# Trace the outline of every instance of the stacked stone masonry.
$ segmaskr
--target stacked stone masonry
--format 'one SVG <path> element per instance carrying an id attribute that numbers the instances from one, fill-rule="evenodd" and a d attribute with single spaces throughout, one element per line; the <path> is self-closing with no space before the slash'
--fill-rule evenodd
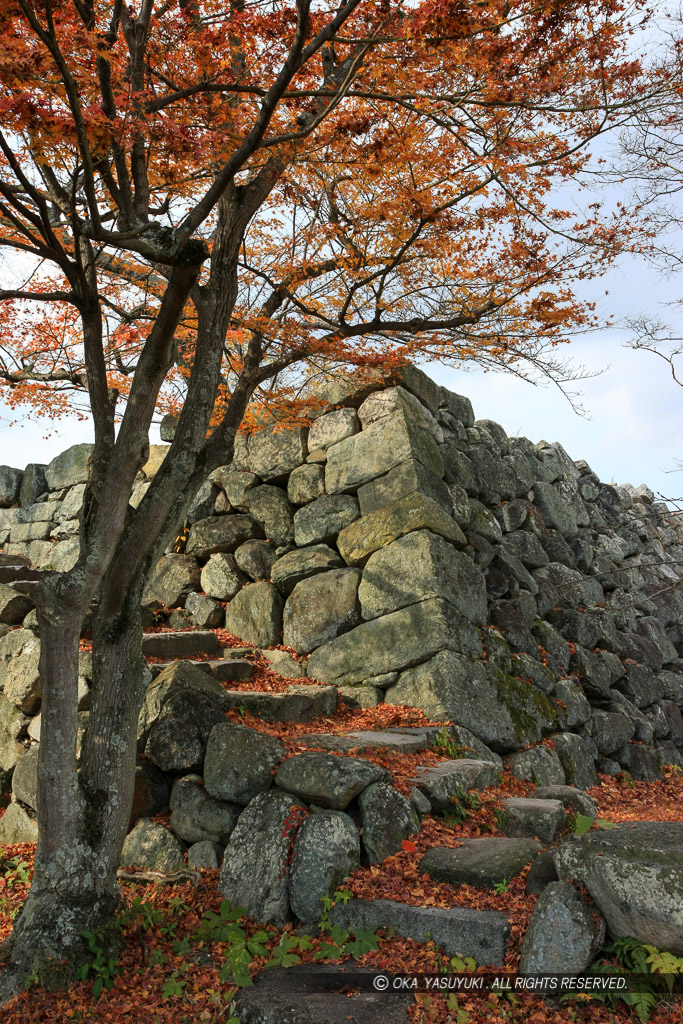
<path id="1" fill-rule="evenodd" d="M 381 862 L 419 828 L 419 816 L 448 803 L 456 785 L 482 788 L 505 762 L 516 775 L 550 789 L 590 788 L 600 772 L 650 780 L 661 777 L 661 764 L 683 765 L 683 522 L 646 487 L 604 485 L 585 462 L 574 462 L 560 445 L 508 437 L 500 424 L 475 418 L 470 402 L 410 367 L 392 382 L 360 389 L 345 381 L 329 393 L 331 405 L 306 428 L 282 429 L 274 424 L 238 442 L 233 462 L 214 471 L 199 490 L 188 514 L 186 541 L 165 553 L 144 593 L 146 612 L 177 629 L 224 627 L 247 645 L 289 647 L 303 658 L 298 667 L 282 652 L 270 652 L 275 670 L 320 682 L 315 699 L 300 686 L 287 695 L 303 714 L 329 713 L 339 698 L 362 709 L 382 702 L 420 707 L 431 720 L 451 722 L 453 737 L 472 751 L 472 759 L 434 779 L 418 778 L 411 802 L 393 789 L 386 774 L 362 757 L 341 759 L 319 750 L 286 758 L 283 744 L 225 720 L 225 709 L 235 703 L 223 682 L 236 676 L 215 663 L 171 662 L 150 684 L 140 720 L 136 797 L 123 862 L 171 869 L 190 851 L 189 863 L 217 867 L 224 852 L 220 889 L 263 921 L 316 920 L 321 898 L 359 863 Z M 92 447 L 83 443 L 44 465 L 0 469 L 0 790 L 13 793 L 0 827 L 2 841 L 35 839 L 36 754 L 40 736 L 39 638 L 32 603 L 10 586 L 20 562 L 23 578 L 40 569 L 69 570 L 78 558 L 80 519 Z M 170 448 L 157 445 L 136 481 L 131 503 L 137 505 Z M 565 819 L 561 802 L 541 796 L 544 812 L 549 843 Z M 510 806 L 505 813 L 510 843 L 521 843 L 528 807 Z M 83 731 L 87 726 L 91 665 L 82 654 L 79 712 Z M 404 731 L 385 740 L 398 750 L 427 740 Z M 257 860 L 268 882 L 245 892 L 245 881 Z M 170 831 L 149 818 L 166 807 L 171 809 Z M 280 714 L 262 693 L 259 714 Z"/>

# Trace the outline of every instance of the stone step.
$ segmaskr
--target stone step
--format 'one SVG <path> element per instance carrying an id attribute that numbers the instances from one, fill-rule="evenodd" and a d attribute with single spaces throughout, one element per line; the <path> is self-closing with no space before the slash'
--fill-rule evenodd
<path id="1" fill-rule="evenodd" d="M 264 971 L 255 981 L 254 985 L 239 990 L 235 997 L 235 1008 L 240 1020 L 254 1022 L 301 1024 L 348 1024 L 355 1021 L 359 1024 L 408 1024 L 407 1009 L 415 1000 L 409 989 L 403 992 L 373 990 L 373 972 L 346 962 L 342 967 L 335 965 L 304 964 Z"/>
<path id="2" fill-rule="evenodd" d="M 419 872 L 428 874 L 434 881 L 452 884 L 465 884 L 487 889 L 492 888 L 495 883 L 509 882 L 521 872 L 541 852 L 541 844 L 533 839 L 486 837 L 487 838 L 463 839 L 459 847 L 430 847 L 422 858 L 419 865 Z"/>
<path id="3" fill-rule="evenodd" d="M 210 674 L 220 682 L 246 682 L 252 678 L 254 667 L 250 662 L 239 658 L 227 658 L 206 660 L 182 659 L 196 666 Z M 149 666 L 153 679 L 170 665 L 174 664 L 177 659 L 166 660 Z"/>
<path id="4" fill-rule="evenodd" d="M 209 630 L 183 630 L 155 633 L 144 633 L 142 639 L 142 653 L 146 656 L 162 657 L 171 660 L 182 657 L 188 657 L 195 654 L 206 654 L 220 656 L 222 652 L 222 648 L 215 633 Z"/>
<path id="5" fill-rule="evenodd" d="M 299 685 L 293 684 L 285 692 L 277 693 L 262 691 L 226 691 L 229 707 L 242 707 L 266 721 L 275 722 L 309 722 L 320 716 L 329 716 L 336 710 L 337 696 L 336 687 Z"/>
<path id="6" fill-rule="evenodd" d="M 306 734 L 296 738 L 297 742 L 310 747 L 333 751 L 347 751 L 357 748 L 359 752 L 375 749 L 385 749 L 405 753 L 413 753 L 427 748 L 428 742 L 426 736 L 414 736 L 398 731 L 388 729 L 373 731 L 358 731 L 346 733 L 340 735 L 329 733 Z"/>
<path id="7" fill-rule="evenodd" d="M 19 564 L 4 564 L 0 566 L 0 584 L 10 585 L 16 582 L 23 581 L 41 581 L 48 573 L 44 570 L 29 567 Z"/>
<path id="8" fill-rule="evenodd" d="M 433 812 L 447 811 L 450 807 L 453 797 L 457 797 L 461 791 L 480 790 L 496 783 L 499 771 L 493 762 L 470 759 L 457 759 L 444 761 L 429 767 L 420 768 L 417 775 L 410 781 L 429 799 Z"/>
<path id="9" fill-rule="evenodd" d="M 365 900 L 355 898 L 331 908 L 330 922 L 348 930 L 359 927 L 369 929 L 393 927 L 396 934 L 422 943 L 430 939 L 448 955 L 474 958 L 479 966 L 502 966 L 510 933 L 509 921 L 503 913 L 496 911 L 482 911 L 456 906 L 446 908 L 418 907 L 392 900 Z"/>

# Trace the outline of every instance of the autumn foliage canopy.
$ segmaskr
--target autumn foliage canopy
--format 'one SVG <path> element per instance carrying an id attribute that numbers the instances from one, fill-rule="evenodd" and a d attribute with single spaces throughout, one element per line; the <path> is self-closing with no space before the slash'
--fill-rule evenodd
<path id="1" fill-rule="evenodd" d="M 175 329 L 174 348 L 158 397 L 157 412 L 176 408 L 185 396 L 199 331 L 218 329 L 225 335 L 215 423 L 243 367 L 250 341 L 280 399 L 293 399 L 301 383 L 341 363 L 386 364 L 414 356 L 549 370 L 546 348 L 591 321 L 590 311 L 572 297 L 571 281 L 600 271 L 629 238 L 619 211 L 603 219 L 595 206 L 562 210 L 562 185 L 579 177 L 589 157 L 586 142 L 625 119 L 638 88 L 638 66 L 624 57 L 625 24 L 636 16 L 612 0 L 423 0 L 407 3 L 349 0 L 344 4 L 207 0 L 143 0 L 139 6 L 117 0 L 6 0 L 0 13 L 0 245 L 5 251 L 0 309 L 0 377 L 5 401 L 55 417 L 74 405 L 73 394 L 97 387 L 122 407 L 174 266 L 182 265 L 192 242 L 203 268 Z M 219 293 L 226 308 L 218 318 L 208 308 Z"/>

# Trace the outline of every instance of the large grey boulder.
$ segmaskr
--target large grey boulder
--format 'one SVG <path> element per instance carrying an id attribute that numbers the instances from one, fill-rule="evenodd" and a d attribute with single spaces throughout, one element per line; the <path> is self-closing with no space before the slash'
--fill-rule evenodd
<path id="1" fill-rule="evenodd" d="M 513 880 L 541 851 L 541 844 L 533 839 L 488 837 L 480 839 L 465 839 L 456 848 L 442 847 L 431 847 L 421 860 L 418 869 L 420 873 L 427 873 L 434 881 L 452 884 L 463 884 L 486 888 L 492 887 L 495 883 Z"/>
<path id="2" fill-rule="evenodd" d="M 514 777 L 521 780 L 533 781 L 542 786 L 561 785 L 565 782 L 564 771 L 557 753 L 553 750 L 541 745 L 517 752 L 506 758 L 506 763 Z"/>
<path id="3" fill-rule="evenodd" d="M 311 923 L 319 921 L 323 913 L 322 899 L 334 893 L 360 863 L 360 842 L 358 832 L 351 818 L 346 813 L 335 811 L 322 811 L 308 816 L 299 830 L 294 841 L 290 875 L 289 900 L 292 911 L 303 922 Z"/>
<path id="4" fill-rule="evenodd" d="M 364 568 L 359 593 L 363 618 L 369 620 L 429 598 L 443 598 L 451 603 L 468 619 L 476 625 L 482 625 L 486 620 L 487 610 L 485 581 L 482 573 L 467 556 L 442 537 L 426 529 L 404 535 L 371 555 Z"/>
<path id="5" fill-rule="evenodd" d="M 367 397 L 358 410 L 358 417 L 364 430 L 371 424 L 395 413 L 402 413 L 405 418 L 412 421 L 417 427 L 430 433 L 439 444 L 443 441 L 443 431 L 432 413 L 419 399 L 400 385 L 375 392 Z"/>
<path id="6" fill-rule="evenodd" d="M 40 642 L 37 636 L 29 629 L 15 629 L 0 638 L 0 689 L 8 700 L 27 714 L 34 714 L 39 710 L 42 688 L 39 672 Z"/>
<path id="7" fill-rule="evenodd" d="M 203 693 L 193 687 L 166 696 L 157 719 L 150 729 L 145 748 L 145 756 L 162 771 L 186 772 L 201 771 L 204 761 L 204 756 L 209 736 L 215 725 L 224 719 L 224 703 L 212 694 Z"/>
<path id="8" fill-rule="evenodd" d="M 556 529 L 566 536 L 576 536 L 578 529 L 575 511 L 552 484 L 539 481 L 534 486 L 534 502 L 539 509 L 544 522 L 548 527 Z"/>
<path id="9" fill-rule="evenodd" d="M 219 843 L 225 846 L 242 810 L 241 806 L 216 800 L 208 792 L 200 776 L 196 775 L 187 775 L 177 779 L 173 785 L 170 797 L 170 827 L 184 842 L 195 843 L 206 841 Z"/>
<path id="10" fill-rule="evenodd" d="M 316 545 L 310 547 L 291 551 L 280 557 L 272 566 L 271 577 L 273 582 L 284 595 L 290 594 L 296 585 L 303 580 L 330 569 L 342 567 L 344 563 L 336 551 L 326 545 Z"/>
<path id="11" fill-rule="evenodd" d="M 579 974 L 590 966 L 603 944 L 606 930 L 604 920 L 567 881 L 557 881 L 546 885 L 533 911 L 522 944 L 519 966 L 520 973 L 537 974 Z"/>
<path id="12" fill-rule="evenodd" d="M 304 463 L 307 455 L 307 429 L 299 427 L 283 430 L 280 424 L 275 424 L 252 434 L 248 441 L 248 459 L 252 471 L 265 481 L 279 482 L 284 480 L 294 469 Z"/>
<path id="13" fill-rule="evenodd" d="M 511 676 L 491 664 L 487 665 L 449 650 L 444 650 L 422 664 L 403 672 L 397 683 L 386 691 L 385 701 L 392 704 L 406 704 L 420 708 L 432 719 L 450 721 L 463 726 L 496 752 L 504 753 L 540 741 L 544 732 L 552 730 L 556 714 L 553 704 L 545 694 L 526 680 Z"/>
<path id="14" fill-rule="evenodd" d="M 263 530 L 250 515 L 226 515 L 210 517 L 199 521 L 191 527 L 186 547 L 186 553 L 204 561 L 217 552 L 231 553 L 248 539 L 263 537 Z"/>
<path id="15" fill-rule="evenodd" d="M 297 468 L 290 474 L 287 485 L 287 497 L 293 505 L 303 505 L 313 501 L 324 494 L 324 467 L 316 464 L 306 464 Z"/>
<path id="16" fill-rule="evenodd" d="M 332 754 L 316 752 L 293 755 L 281 764 L 275 776 L 275 782 L 278 787 L 307 801 L 329 809 L 344 810 L 353 798 L 373 782 L 390 781 L 390 773 L 366 760 L 349 757 L 338 757 Z"/>
<path id="17" fill-rule="evenodd" d="M 183 606 L 189 594 L 200 590 L 200 568 L 195 558 L 185 554 L 172 553 L 162 557 L 157 564 L 153 574 L 143 592 L 142 605 L 172 608 Z"/>
<path id="18" fill-rule="evenodd" d="M 298 548 L 323 543 L 335 543 L 338 534 L 347 526 L 359 518 L 358 501 L 351 495 L 336 494 L 334 495 L 325 495 L 299 509 L 294 515 L 294 538 Z"/>
<path id="19" fill-rule="evenodd" d="M 472 957 L 479 964 L 502 967 L 511 930 L 506 915 L 500 912 L 475 910 L 456 906 L 447 908 L 419 907 L 392 900 L 376 899 L 369 900 L 353 899 L 344 904 L 337 904 L 330 913 L 330 922 L 348 930 L 356 928 L 393 928 L 396 934 L 420 942 L 432 941 L 449 956 Z"/>
<path id="20" fill-rule="evenodd" d="M 147 688 L 138 721 L 137 738 L 139 754 L 143 751 L 153 727 L 158 723 L 166 705 L 180 698 L 184 698 L 182 708 L 190 707 L 194 704 L 207 710 L 214 709 L 217 716 L 223 714 L 227 706 L 225 693 L 219 682 L 196 665 L 188 661 L 176 661 L 162 670 Z M 198 751 L 201 740 L 201 728 L 196 735 L 193 730 L 188 730 L 188 744 Z M 201 758 L 206 741 L 204 737 Z M 178 723 L 182 728 L 182 720 Z M 191 739 L 190 732 L 194 733 Z"/>
<path id="21" fill-rule="evenodd" d="M 200 582 L 201 588 L 208 596 L 222 600 L 231 600 L 240 590 L 247 581 L 247 577 L 239 570 L 234 555 L 220 552 L 212 555 L 201 570 Z"/>
<path id="22" fill-rule="evenodd" d="M 482 652 L 481 641 L 476 630 L 452 605 L 441 599 L 429 599 L 365 623 L 325 644 L 312 653 L 308 666 L 309 677 L 341 685 L 361 682 L 366 679 L 402 669 L 424 660 L 439 651 L 449 648 L 478 657 Z M 399 698 L 391 703 L 410 703 Z"/>
<path id="23" fill-rule="evenodd" d="M 244 581 L 248 583 L 250 579 L 256 581 L 270 580 L 273 565 L 277 559 L 276 549 L 273 543 L 264 540 L 252 539 L 240 545 L 234 552 L 234 557 L 236 565 L 241 574 L 245 574 Z"/>
<path id="24" fill-rule="evenodd" d="M 500 828 L 502 834 L 513 837 L 537 837 L 546 844 L 551 844 L 556 841 L 565 825 L 566 817 L 565 808 L 560 800 L 533 798 L 508 798 L 503 801 Z"/>
<path id="25" fill-rule="evenodd" d="M 281 488 L 271 485 L 265 484 L 253 488 L 249 494 L 251 514 L 262 527 L 267 538 L 276 546 L 282 546 L 290 544 L 294 539 L 293 508 L 285 492 Z"/>
<path id="26" fill-rule="evenodd" d="M 363 844 L 369 863 L 380 863 L 402 849 L 402 841 L 419 831 L 420 826 L 418 817 L 409 800 L 387 782 L 376 782 L 366 787 L 359 795 L 363 832 Z"/>
<path id="27" fill-rule="evenodd" d="M 90 462 L 95 445 L 86 443 L 73 446 L 56 456 L 49 464 L 45 470 L 45 474 L 49 490 L 54 492 L 89 480 Z"/>
<path id="28" fill-rule="evenodd" d="M 24 809 L 17 803 L 10 803 L 0 820 L 0 847 L 24 843 L 35 843 L 38 838 L 38 826 L 36 820 L 30 817 Z"/>
<path id="29" fill-rule="evenodd" d="M 27 750 L 17 763 L 12 778 L 12 792 L 13 798 L 28 806 L 33 810 L 37 812 L 38 762 L 39 746 L 36 744 Z"/>
<path id="30" fill-rule="evenodd" d="M 417 531 L 431 531 L 461 548 L 465 547 L 466 538 L 452 516 L 445 512 L 441 506 L 431 498 L 416 492 L 358 519 L 339 533 L 337 544 L 340 553 L 348 565 L 365 565 L 371 555 L 404 535 Z"/>
<path id="31" fill-rule="evenodd" d="M 243 588 L 227 606 L 225 620 L 225 629 L 248 643 L 264 647 L 274 646 L 280 642 L 282 623 L 283 600 L 278 590 L 273 584 L 265 582 L 255 582 Z"/>
<path id="32" fill-rule="evenodd" d="M 359 570 L 348 568 L 318 574 L 297 584 L 285 604 L 283 616 L 283 644 L 300 653 L 308 653 L 359 624 L 361 618 L 358 598 Z"/>
<path id="33" fill-rule="evenodd" d="M 275 790 L 258 794 L 242 812 L 226 847 L 218 887 L 220 892 L 236 907 L 243 907 L 247 915 L 258 921 L 284 927 L 289 917 L 289 861 L 293 843 L 302 820 L 305 807 L 300 800 L 288 793 Z"/>
<path id="34" fill-rule="evenodd" d="M 635 732 L 635 725 L 629 717 L 611 712 L 598 709 L 592 709 L 590 718 L 584 725 L 585 735 L 592 740 L 600 754 L 608 756 L 614 753 L 632 738 Z"/>
<path id="35" fill-rule="evenodd" d="M 562 765 L 567 783 L 582 790 L 586 790 L 599 784 L 593 755 L 589 743 L 581 737 L 573 733 L 564 732 L 556 734 L 551 737 L 553 745 Z"/>
<path id="36" fill-rule="evenodd" d="M 384 474 L 400 463 L 414 458 L 438 476 L 443 476 L 443 463 L 437 444 L 431 435 L 419 427 L 401 411 L 396 412 L 373 423 L 360 433 L 332 445 L 327 450 L 326 479 L 326 491 L 330 494 L 353 491 L 366 482 Z"/>
<path id="37" fill-rule="evenodd" d="M 20 709 L 0 693 L 0 771 L 4 772 L 11 770 L 25 751 L 24 746 L 19 742 L 19 738 L 25 733 L 29 720 Z"/>
<path id="38" fill-rule="evenodd" d="M 216 800 L 246 805 L 258 794 L 271 787 L 273 770 L 286 754 L 286 748 L 280 740 L 231 722 L 222 721 L 213 728 L 208 741 L 204 768 L 204 780 L 207 793 Z"/>
<path id="39" fill-rule="evenodd" d="M 0 623 L 4 623 L 10 625 L 19 625 L 30 611 L 34 608 L 34 602 L 28 597 L 11 587 L 4 584 L 0 584 Z"/>
<path id="40" fill-rule="evenodd" d="M 395 467 L 385 475 L 361 486 L 358 491 L 358 498 L 361 514 L 364 516 L 416 492 L 422 493 L 439 504 L 448 515 L 454 515 L 454 506 L 453 497 L 446 483 L 438 476 L 417 460 L 412 459 Z"/>
<path id="41" fill-rule="evenodd" d="M 630 936 L 680 957 L 683 953 L 683 823 L 643 821 L 619 824 L 613 829 L 591 832 L 562 844 L 554 856 L 559 876 L 585 886 L 606 920 L 611 935 L 616 938 Z"/>
<path id="42" fill-rule="evenodd" d="M 310 427 L 308 442 L 310 451 L 315 451 L 327 448 L 358 432 L 360 425 L 357 413 L 354 409 L 340 409 L 325 414 L 317 418 Z"/>
<path id="43" fill-rule="evenodd" d="M 23 471 L 4 465 L 0 467 L 0 508 L 7 508 L 18 504 L 20 500 L 20 495 L 23 476 Z"/>
<path id="44" fill-rule="evenodd" d="M 428 799 L 434 812 L 447 811 L 451 806 L 452 800 L 464 791 L 481 790 L 496 783 L 498 774 L 497 766 L 491 762 L 463 758 L 449 761 L 443 761 L 429 767 L 419 769 L 417 776 L 411 781 Z"/>
<path id="45" fill-rule="evenodd" d="M 183 866 L 185 848 L 166 827 L 147 818 L 141 818 L 126 838 L 122 850 L 120 862 L 122 866 L 132 866 L 165 873 L 171 873 Z"/>
<path id="46" fill-rule="evenodd" d="M 594 798 L 573 786 L 559 785 L 544 785 L 536 788 L 531 795 L 535 798 L 545 800 L 559 800 L 566 809 L 594 818 L 597 816 L 598 806 Z"/>
<path id="47" fill-rule="evenodd" d="M 21 505 L 25 508 L 34 504 L 39 496 L 49 490 L 44 470 L 48 467 L 44 464 L 29 463 L 25 468 L 22 479 L 20 491 L 20 497 Z"/>

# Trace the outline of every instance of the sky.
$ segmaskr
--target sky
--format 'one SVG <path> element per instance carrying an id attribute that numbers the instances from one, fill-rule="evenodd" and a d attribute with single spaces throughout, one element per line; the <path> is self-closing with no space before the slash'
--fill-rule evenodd
<path id="1" fill-rule="evenodd" d="M 553 385 L 535 386 L 504 373 L 485 372 L 475 367 L 468 371 L 433 364 L 424 368 L 437 382 L 471 399 L 476 417 L 498 421 L 511 436 L 523 436 L 535 441 L 559 441 L 574 460 L 584 459 L 604 482 L 646 484 L 654 491 L 670 499 L 683 498 L 683 471 L 677 471 L 677 460 L 683 460 L 683 389 L 672 380 L 668 366 L 654 355 L 626 347 L 626 331 L 615 329 L 577 337 L 561 353 L 589 371 L 601 371 L 599 375 L 576 383 L 586 415 L 579 417 L 565 397 Z M 586 297 L 599 298 L 604 313 L 612 313 L 617 320 L 638 314 L 663 313 L 675 321 L 675 311 L 666 309 L 666 303 L 683 295 L 683 276 L 666 279 L 636 259 L 629 259 L 598 284 L 586 285 Z M 90 424 L 71 420 L 56 422 L 23 420 L 9 426 L 16 414 L 0 407 L 0 463 L 22 468 L 29 462 L 47 462 L 70 445 L 93 439 Z M 155 427 L 150 442 L 160 441 Z"/>

